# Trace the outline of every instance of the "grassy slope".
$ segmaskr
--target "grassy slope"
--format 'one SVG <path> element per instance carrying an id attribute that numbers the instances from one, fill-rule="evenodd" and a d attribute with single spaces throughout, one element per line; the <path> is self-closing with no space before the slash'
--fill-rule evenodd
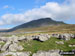
<path id="1" fill-rule="evenodd" d="M 48 26 L 35 28 L 27 28 L 19 29 L 15 31 L 12 32 L 27 32 L 40 31 L 45 31 L 51 33 L 75 33 L 75 25 L 67 25 L 69 24 L 65 25 L 55 26 Z"/>

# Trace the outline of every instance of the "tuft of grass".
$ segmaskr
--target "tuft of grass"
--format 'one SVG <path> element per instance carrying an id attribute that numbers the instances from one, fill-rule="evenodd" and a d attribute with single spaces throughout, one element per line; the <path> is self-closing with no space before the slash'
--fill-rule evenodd
<path id="1" fill-rule="evenodd" d="M 3 42 L 1 43 L 0 44 L 2 47 L 5 43 L 5 42 Z"/>
<path id="2" fill-rule="evenodd" d="M 10 53 L 9 55 L 5 55 L 8 56 L 12 56 Z"/>

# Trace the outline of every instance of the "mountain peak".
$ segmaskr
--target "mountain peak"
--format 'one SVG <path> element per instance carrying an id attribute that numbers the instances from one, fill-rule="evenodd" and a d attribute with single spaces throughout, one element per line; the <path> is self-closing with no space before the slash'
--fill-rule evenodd
<path id="1" fill-rule="evenodd" d="M 53 20 L 50 18 L 41 18 L 39 19 L 49 20 Z"/>
<path id="2" fill-rule="evenodd" d="M 41 19 L 37 19 L 40 20 L 50 21 L 54 21 L 50 18 L 39 18 Z M 34 21 L 34 20 L 33 19 L 33 21 Z"/>
<path id="3" fill-rule="evenodd" d="M 15 27 L 9 30 L 10 31 L 12 31 L 23 28 L 33 28 L 46 26 L 57 25 L 66 24 L 63 22 L 53 20 L 50 18 L 39 18 L 41 19 L 31 21 L 23 24 Z"/>

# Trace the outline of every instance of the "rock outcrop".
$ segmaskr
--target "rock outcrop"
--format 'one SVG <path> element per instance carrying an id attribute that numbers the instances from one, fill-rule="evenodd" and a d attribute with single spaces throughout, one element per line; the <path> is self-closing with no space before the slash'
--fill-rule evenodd
<path id="1" fill-rule="evenodd" d="M 20 45 L 18 45 L 19 40 L 20 41 L 24 41 L 22 40 L 27 41 L 28 41 L 36 39 L 38 39 L 38 40 L 43 42 L 44 41 L 48 40 L 50 37 L 48 34 L 38 34 L 40 35 L 30 36 L 24 36 L 20 37 L 13 35 L 10 37 L 0 37 L 0 41 L 3 42 L 1 41 L 5 42 L 5 45 L 4 45 L 0 47 L 1 51 L 10 51 L 8 52 L 13 51 L 18 51 L 23 50 L 23 47 Z"/>
<path id="2" fill-rule="evenodd" d="M 6 55 L 13 56 L 30 56 L 31 52 L 7 52 L 7 51 L 3 53 L 0 53 L 0 56 L 8 56 Z"/>
<path id="3" fill-rule="evenodd" d="M 14 43 L 10 45 L 8 51 L 19 51 L 24 49 L 22 46 L 17 44 L 18 43 Z"/>
<path id="4" fill-rule="evenodd" d="M 52 37 L 54 37 L 61 40 L 66 40 L 67 41 L 71 39 L 71 38 L 75 39 L 75 35 L 74 34 L 70 34 L 64 33 L 66 34 L 41 34 L 30 36 L 20 36 L 20 37 L 13 35 L 10 37 L 0 37 L 0 43 L 4 43 L 2 42 L 6 43 L 4 45 L 0 45 L 0 50 L 4 52 L 2 53 L 0 53 L 0 56 L 12 55 L 13 56 L 29 56 L 30 54 L 30 52 L 19 52 L 17 51 L 22 51 L 24 49 L 21 45 L 17 44 L 21 41 L 26 41 L 24 42 L 32 40 L 37 40 L 41 42 L 47 41 L 48 40 Z M 52 50 L 48 51 L 38 51 L 38 52 L 33 54 L 32 56 L 62 56 L 59 54 L 59 50 Z M 56 44 L 64 44 L 64 42 L 62 41 L 55 41 Z M 75 47 L 75 45 L 69 45 L 69 47 Z"/>
<path id="5" fill-rule="evenodd" d="M 33 54 L 32 56 L 62 56 L 59 54 L 59 50 L 52 50 L 48 51 L 38 51 L 38 52 Z"/>
<path id="6" fill-rule="evenodd" d="M 36 40 L 38 40 L 42 42 L 50 39 L 51 36 L 48 34 L 40 34 L 36 36 L 33 38 Z"/>
<path id="7" fill-rule="evenodd" d="M 4 52 L 2 53 L 0 53 L 0 56 L 12 55 L 13 56 L 28 56 L 32 53 L 28 52 L 19 52 L 17 51 L 22 51 L 24 49 L 21 45 L 17 44 L 21 41 L 24 41 L 37 40 L 41 42 L 47 41 L 48 40 L 52 37 L 54 37 L 61 40 L 66 40 L 67 41 L 71 39 L 71 38 L 75 39 L 75 35 L 74 34 L 70 34 L 64 33 L 66 34 L 42 34 L 30 36 L 22 36 L 20 37 L 13 35 L 10 37 L 0 37 L 0 43 L 4 43 L 2 42 L 6 43 L 2 46 L 1 44 L 0 46 L 0 50 Z M 59 53 L 60 50 L 52 50 L 48 51 L 39 51 L 36 53 L 32 54 L 32 56 L 61 56 Z M 55 41 L 56 44 L 64 44 L 64 42 L 62 41 Z M 75 47 L 75 45 L 69 45 L 69 47 Z"/>
<path id="8" fill-rule="evenodd" d="M 65 34 L 52 34 L 52 37 L 55 37 L 62 40 L 67 40 L 65 41 L 72 39 L 70 38 L 75 38 L 75 35 L 73 34 L 63 33 Z"/>
<path id="9" fill-rule="evenodd" d="M 66 41 L 72 39 L 70 38 L 75 38 L 75 35 L 74 34 L 70 34 L 64 33 L 66 34 L 42 34 L 31 36 L 22 36 L 20 37 L 13 35 L 10 37 L 0 37 L 0 42 L 6 42 L 6 44 L 0 47 L 1 51 L 8 51 L 6 50 L 11 51 L 23 50 L 23 47 L 19 45 L 18 44 L 19 41 L 23 41 L 24 39 L 24 41 L 37 40 L 43 42 L 50 39 L 51 37 L 55 37 L 59 39 L 66 40 Z M 55 42 L 58 44 L 65 44 L 62 42 Z"/>
<path id="10" fill-rule="evenodd" d="M 32 56 L 61 56 L 59 52 L 61 51 L 59 50 L 50 50 L 48 51 L 37 51 L 37 53 L 33 53 Z M 5 51 L 7 52 L 0 53 L 0 56 L 5 56 L 9 55 L 14 56 L 30 56 L 31 54 L 31 52 L 11 52 Z"/>
<path id="11" fill-rule="evenodd" d="M 11 43 L 9 40 L 7 43 L 6 41 L 6 43 L 1 49 L 1 51 L 6 51 L 9 47 Z"/>

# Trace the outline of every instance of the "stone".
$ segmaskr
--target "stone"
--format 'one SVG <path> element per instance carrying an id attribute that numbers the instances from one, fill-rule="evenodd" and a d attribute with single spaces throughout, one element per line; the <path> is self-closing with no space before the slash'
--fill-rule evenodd
<path id="1" fill-rule="evenodd" d="M 17 56 L 16 53 L 12 52 L 6 52 L 2 53 L 2 56 L 12 55 L 13 56 Z"/>
<path id="2" fill-rule="evenodd" d="M 52 34 L 52 38 L 53 37 L 59 38 L 59 34 Z"/>
<path id="3" fill-rule="evenodd" d="M 36 39 L 43 42 L 44 41 L 48 40 L 48 38 L 49 40 L 51 36 L 47 34 L 40 34 L 36 36 Z"/>
<path id="4" fill-rule="evenodd" d="M 5 51 L 7 52 L 0 53 L 0 56 L 12 55 L 13 56 L 30 56 L 31 53 L 29 52 L 11 52 Z"/>
<path id="5" fill-rule="evenodd" d="M 72 38 L 75 38 L 75 35 L 73 34 L 63 33 L 65 34 L 52 34 L 52 37 L 56 37 L 56 38 L 68 41 L 69 40 Z"/>
<path id="6" fill-rule="evenodd" d="M 70 34 L 64 34 L 65 38 L 65 40 L 70 40 L 70 36 L 71 38 Z"/>
<path id="7" fill-rule="evenodd" d="M 7 42 L 8 38 L 9 37 L 0 37 L 0 41 L 2 41 Z"/>
<path id="8" fill-rule="evenodd" d="M 23 50 L 23 47 L 22 46 L 17 44 L 18 43 L 14 43 L 9 46 L 9 51 L 19 51 Z"/>
<path id="9" fill-rule="evenodd" d="M 64 44 L 64 42 L 62 41 L 55 41 L 56 44 Z"/>
<path id="10" fill-rule="evenodd" d="M 35 35 L 37 36 L 32 36 L 33 38 L 33 40 L 39 39 L 39 35 Z"/>
<path id="11" fill-rule="evenodd" d="M 66 41 L 71 39 L 71 38 L 70 34 L 60 34 L 59 37 L 59 39 L 66 40 Z"/>
<path id="12" fill-rule="evenodd" d="M 17 56 L 30 56 L 31 52 L 17 52 L 17 54 L 16 52 Z"/>
<path id="13" fill-rule="evenodd" d="M 69 47 L 75 47 L 75 45 L 69 45 Z"/>
<path id="14" fill-rule="evenodd" d="M 1 49 L 1 51 L 6 51 L 11 43 L 9 40 L 7 43 L 6 41 L 6 43 Z"/>
<path id="15" fill-rule="evenodd" d="M 24 40 L 26 40 L 26 37 L 24 36 L 20 36 L 22 37 L 18 37 L 18 39 L 19 41 Z"/>
<path id="16" fill-rule="evenodd" d="M 11 35 L 13 36 L 9 38 L 12 39 L 10 41 L 17 43 L 18 41 L 18 37 L 14 35 Z"/>
<path id="17" fill-rule="evenodd" d="M 17 51 L 16 47 L 17 48 L 18 47 L 16 43 L 12 44 L 9 46 L 8 52 L 9 51 Z"/>
<path id="18" fill-rule="evenodd" d="M 70 34 L 71 38 L 75 38 L 75 35 L 74 34 Z"/>
<path id="19" fill-rule="evenodd" d="M 29 40 L 33 40 L 33 37 L 31 36 L 26 36 L 26 40 L 31 41 Z"/>
<path id="20" fill-rule="evenodd" d="M 24 49 L 24 48 L 20 45 L 18 45 L 18 49 L 16 49 L 20 51 Z"/>
<path id="21" fill-rule="evenodd" d="M 49 39 L 48 38 L 43 36 L 39 36 L 39 40 L 41 41 L 45 41 Z"/>
<path id="22" fill-rule="evenodd" d="M 54 51 L 38 51 L 38 52 L 33 54 L 32 56 L 61 56 L 58 51 L 52 50 Z"/>

